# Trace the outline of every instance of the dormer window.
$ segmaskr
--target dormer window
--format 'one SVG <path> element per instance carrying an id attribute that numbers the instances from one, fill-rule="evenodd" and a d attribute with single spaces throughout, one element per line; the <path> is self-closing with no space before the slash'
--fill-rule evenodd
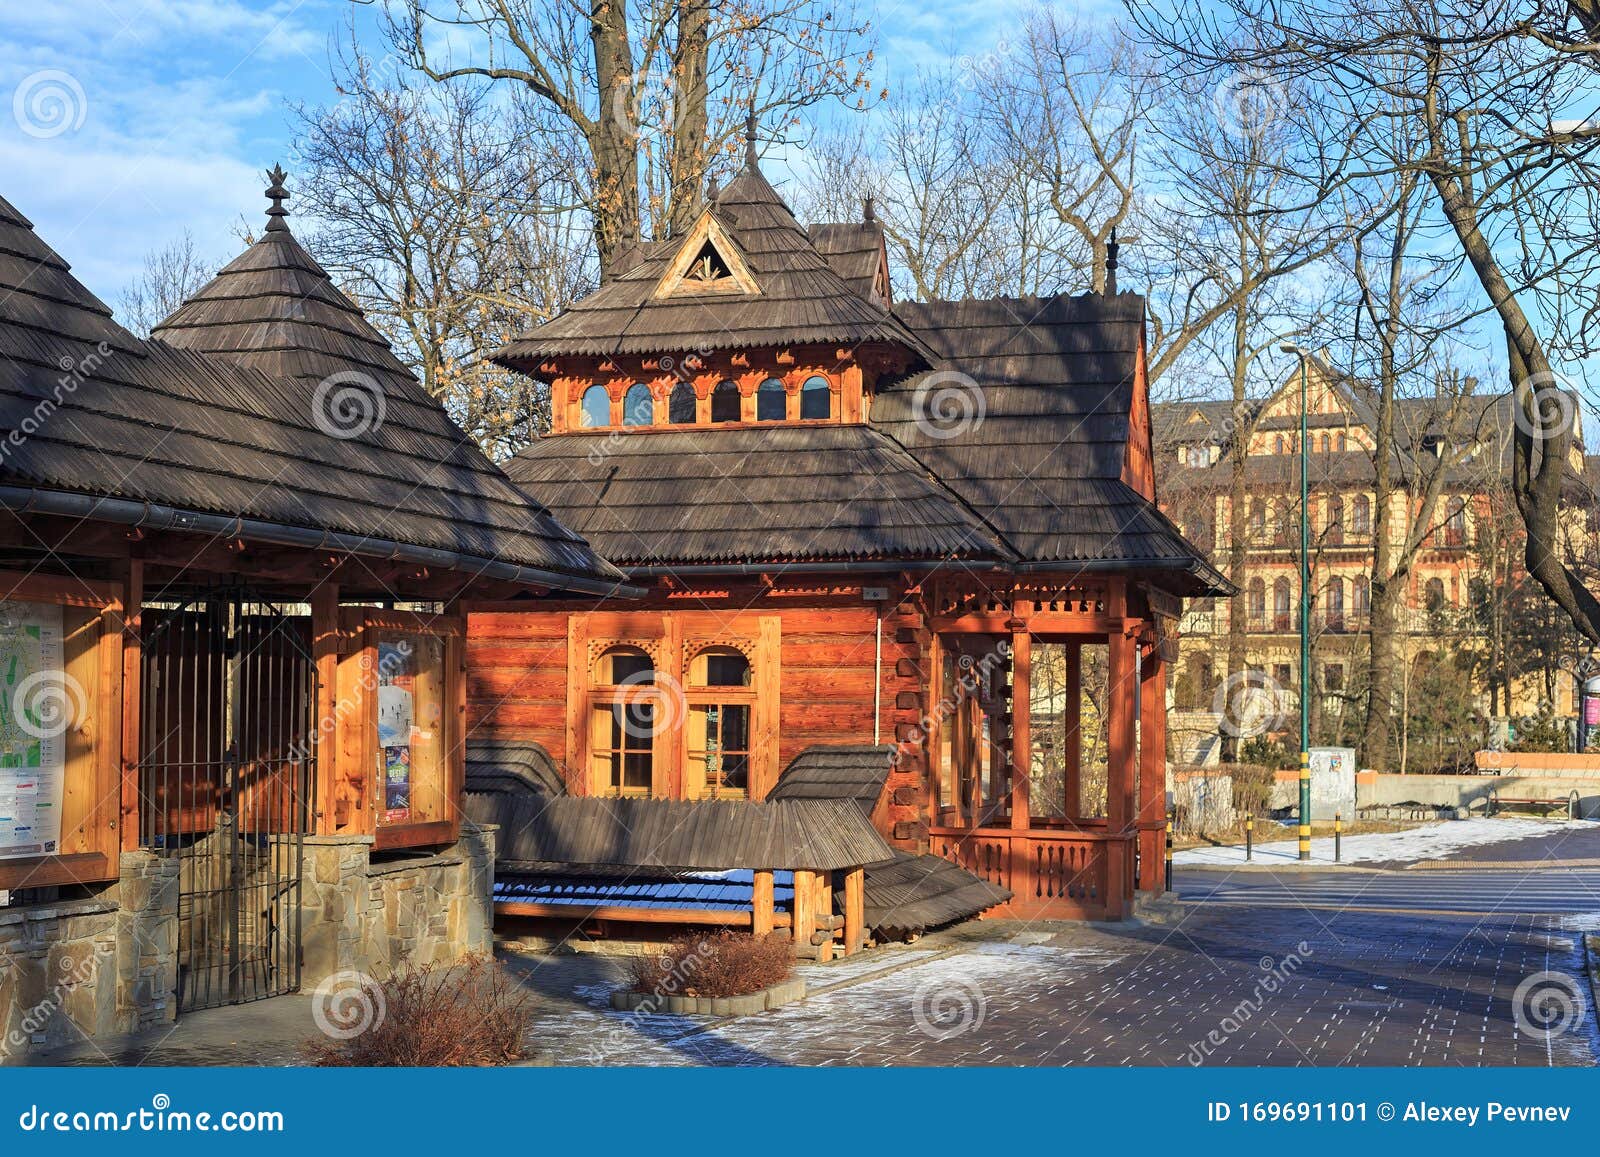
<path id="1" fill-rule="evenodd" d="M 740 408 L 741 400 L 737 385 L 732 380 L 723 380 L 717 384 L 711 395 L 710 416 L 711 423 L 737 422 L 740 418 Z"/>
<path id="2" fill-rule="evenodd" d="M 604 386 L 592 385 L 586 389 L 582 396 L 580 422 L 584 428 L 603 427 L 610 425 L 610 397 Z"/>
<path id="3" fill-rule="evenodd" d="M 832 417 L 831 392 L 827 379 L 820 376 L 811 376 L 802 384 L 800 395 L 800 418 L 804 420 L 826 420 Z"/>
<path id="4" fill-rule="evenodd" d="M 768 378 L 761 383 L 756 393 L 756 420 L 763 422 L 784 420 L 786 416 L 787 392 L 783 382 L 776 378 Z"/>
<path id="5" fill-rule="evenodd" d="M 650 426 L 653 421 L 653 401 L 648 385 L 636 382 L 630 386 L 624 397 L 623 412 L 623 425 L 630 427 Z"/>

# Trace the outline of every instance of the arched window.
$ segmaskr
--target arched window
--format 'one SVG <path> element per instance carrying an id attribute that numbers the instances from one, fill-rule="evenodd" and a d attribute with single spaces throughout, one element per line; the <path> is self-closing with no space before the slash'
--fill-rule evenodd
<path id="1" fill-rule="evenodd" d="M 598 796 L 649 796 L 653 785 L 653 742 L 658 724 L 657 709 L 660 693 L 656 690 L 654 664 L 642 649 L 624 646 L 609 648 L 598 657 L 591 675 L 589 752 L 591 763 L 591 790 Z"/>
<path id="2" fill-rule="evenodd" d="M 582 427 L 588 428 L 609 426 L 610 422 L 610 397 L 604 386 L 592 385 L 582 394 L 580 419 Z"/>
<path id="3" fill-rule="evenodd" d="M 1345 606 L 1345 591 L 1344 580 L 1336 575 L 1329 580 L 1325 596 L 1325 606 L 1328 631 L 1342 632 L 1345 628 L 1344 618 Z"/>
<path id="4" fill-rule="evenodd" d="M 1247 616 L 1252 626 L 1258 628 L 1264 623 L 1266 615 L 1266 607 L 1265 584 L 1263 579 L 1258 577 L 1250 580 L 1247 586 Z"/>
<path id="5" fill-rule="evenodd" d="M 1292 613 L 1292 591 L 1288 579 L 1279 577 L 1273 584 L 1273 607 L 1274 629 L 1280 631 L 1293 630 Z"/>
<path id="6" fill-rule="evenodd" d="M 756 397 L 756 421 L 783 421 L 786 416 L 787 391 L 782 381 L 775 378 L 768 378 L 760 384 Z"/>
<path id="7" fill-rule="evenodd" d="M 1261 541 L 1265 536 L 1265 510 L 1261 503 L 1252 501 L 1248 509 L 1247 532 L 1252 540 Z"/>
<path id="8" fill-rule="evenodd" d="M 1372 519 L 1371 500 L 1366 494 L 1360 494 L 1355 497 L 1353 504 L 1353 510 L 1352 531 L 1358 535 L 1367 535 L 1371 533 L 1372 527 Z"/>
<path id="9" fill-rule="evenodd" d="M 1334 545 L 1342 544 L 1344 532 L 1344 504 L 1341 496 L 1336 494 L 1329 497 L 1327 508 L 1327 516 L 1326 539 L 1329 544 Z"/>
<path id="10" fill-rule="evenodd" d="M 633 383 L 624 395 L 623 416 L 623 425 L 630 427 L 647 426 L 653 424 L 653 400 L 648 386 L 642 383 Z"/>
<path id="11" fill-rule="evenodd" d="M 697 399 L 693 386 L 686 382 L 678 382 L 670 394 L 668 419 L 671 424 L 678 425 L 694 424 L 697 419 Z"/>
<path id="12" fill-rule="evenodd" d="M 685 792 L 690 799 L 747 798 L 749 793 L 751 718 L 754 705 L 751 664 L 744 654 L 731 647 L 711 647 L 696 654 L 688 665 L 688 717 L 686 737 Z"/>
<path id="13" fill-rule="evenodd" d="M 1370 580 L 1363 574 L 1355 578 L 1353 585 L 1353 611 L 1359 620 L 1364 620 L 1370 613 Z"/>
<path id="14" fill-rule="evenodd" d="M 1436 577 L 1428 579 L 1424 588 L 1424 605 L 1431 612 L 1440 611 L 1445 605 L 1445 591 L 1442 579 Z"/>
<path id="15" fill-rule="evenodd" d="M 1327 453 L 1331 451 L 1331 436 L 1325 433 L 1320 436 L 1319 449 L 1321 453 Z"/>
<path id="16" fill-rule="evenodd" d="M 740 396 L 737 385 L 732 380 L 723 380 L 716 385 L 711 395 L 710 418 L 713 423 L 736 422 L 740 419 Z"/>
<path id="17" fill-rule="evenodd" d="M 1449 546 L 1463 546 L 1466 541 L 1466 522 L 1465 501 L 1461 496 L 1451 497 L 1448 506 L 1448 511 L 1444 529 L 1444 543 Z"/>
<path id="18" fill-rule="evenodd" d="M 831 393 L 827 379 L 821 376 L 812 376 L 803 383 L 800 393 L 800 418 L 805 419 L 828 419 L 832 416 L 831 405 Z"/>
<path id="19" fill-rule="evenodd" d="M 1275 453 L 1281 455 L 1285 453 L 1285 440 L 1283 435 L 1277 435 L 1275 439 Z"/>
<path id="20" fill-rule="evenodd" d="M 1335 446 L 1336 451 L 1340 453 L 1344 453 L 1348 451 L 1348 442 L 1346 433 L 1341 432 L 1336 435 Z"/>

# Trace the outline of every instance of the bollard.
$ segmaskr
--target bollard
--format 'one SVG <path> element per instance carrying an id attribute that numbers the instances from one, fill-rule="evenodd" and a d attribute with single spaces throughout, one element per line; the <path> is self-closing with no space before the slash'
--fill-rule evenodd
<path id="1" fill-rule="evenodd" d="M 1335 862 L 1340 862 L 1341 858 L 1342 815 L 1336 811 L 1334 824 L 1335 856 Z"/>
<path id="2" fill-rule="evenodd" d="M 1173 814 L 1169 812 L 1167 818 L 1165 832 L 1165 891 L 1171 892 L 1172 888 L 1173 856 Z"/>
<path id="3" fill-rule="evenodd" d="M 1246 858 L 1248 862 L 1253 859 L 1253 815 L 1247 814 L 1245 821 L 1246 849 Z"/>

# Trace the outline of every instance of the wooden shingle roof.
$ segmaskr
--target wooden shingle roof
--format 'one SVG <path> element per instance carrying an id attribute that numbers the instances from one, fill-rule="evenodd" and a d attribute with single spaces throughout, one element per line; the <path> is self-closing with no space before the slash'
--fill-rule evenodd
<path id="1" fill-rule="evenodd" d="M 864 745 L 811 745 L 797 755 L 784 770 L 768 796 L 769 800 L 790 799 L 847 799 L 855 801 L 865 814 L 871 814 L 883 793 L 896 749 L 893 745 Z"/>
<path id="2" fill-rule="evenodd" d="M 232 325 L 166 328 L 179 343 L 195 339 L 205 352 L 160 340 L 140 340 L 118 325 L 16 209 L 0 199 L 0 433 L 23 432 L 0 462 L 0 480 L 14 509 L 39 489 L 101 499 L 98 510 L 110 511 L 110 499 L 162 507 L 163 519 L 180 524 L 189 512 L 341 537 L 337 548 L 395 557 L 426 557 L 437 570 L 460 570 L 599 593 L 611 589 L 622 576 L 505 477 L 406 375 L 392 373 L 370 349 L 348 362 L 328 350 L 325 366 L 347 368 L 381 382 L 381 419 L 345 438 L 330 432 L 317 377 L 276 375 L 294 361 L 286 335 L 331 331 L 296 319 L 337 314 L 354 342 L 348 303 L 285 230 L 274 230 L 196 299 L 215 305 L 243 281 L 272 292 L 236 299 L 256 303 Z M 219 344 L 197 340 L 200 335 L 230 335 Z M 262 342 L 258 364 L 249 340 Z"/>
<path id="3" fill-rule="evenodd" d="M 1188 571 L 1205 583 L 1221 579 L 1156 506 L 1123 481 L 1136 370 L 1143 342 L 1144 302 L 1140 295 L 1089 295 L 897 304 L 896 311 L 942 355 L 938 367 L 910 376 L 880 391 L 872 408 L 872 424 L 896 440 L 1003 538 L 1025 561 L 1102 567 Z M 954 404 L 952 421 L 938 419 L 941 392 Z"/>
<path id="4" fill-rule="evenodd" d="M 1007 548 L 902 449 L 865 425 L 823 425 L 568 433 L 536 441 L 506 465 L 511 478 L 548 498 L 557 517 L 580 532 L 607 557 L 626 566 L 727 562 L 969 558 L 1006 559 Z"/>
<path id="5" fill-rule="evenodd" d="M 877 300 L 877 283 L 885 236 L 880 222 L 865 220 L 860 222 L 815 224 L 808 228 L 808 235 L 816 248 L 851 289 L 864 298 Z"/>
<path id="6" fill-rule="evenodd" d="M 856 292 L 820 252 L 758 168 L 749 166 L 718 195 L 707 211 L 733 243 L 756 283 L 759 293 L 722 292 L 659 297 L 657 291 L 687 241 L 673 238 L 647 247 L 640 262 L 545 324 L 511 341 L 493 355 L 496 360 L 516 368 L 528 368 L 547 357 L 566 355 L 643 355 L 684 351 L 815 344 L 858 345 L 875 341 L 902 346 L 925 364 L 930 358 L 921 340 L 880 303 Z"/>

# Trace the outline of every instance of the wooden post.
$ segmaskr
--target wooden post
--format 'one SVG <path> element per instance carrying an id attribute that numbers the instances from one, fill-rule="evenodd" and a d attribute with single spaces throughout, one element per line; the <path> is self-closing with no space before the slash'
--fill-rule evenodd
<path id="1" fill-rule="evenodd" d="M 754 872 L 752 902 L 752 933 L 758 938 L 766 936 L 774 930 L 774 885 L 773 872 L 769 870 L 759 870 Z"/>
<path id="2" fill-rule="evenodd" d="M 848 957 L 861 949 L 865 942 L 864 887 L 864 867 L 856 867 L 847 871 L 844 878 L 845 926 L 844 952 Z"/>
<path id="3" fill-rule="evenodd" d="M 831 924 L 833 913 L 833 898 L 831 872 L 820 872 L 815 874 L 817 892 L 816 911 L 819 917 L 825 918 L 824 923 Z M 820 962 L 828 962 L 834 958 L 834 944 L 833 933 L 829 928 L 819 927 L 819 932 L 825 933 L 827 937 L 817 948 L 816 959 Z"/>
<path id="4" fill-rule="evenodd" d="M 1012 672 L 1011 829 L 1026 830 L 1030 827 L 1031 750 L 1031 639 L 1024 619 L 1014 623 L 1011 642 L 1012 656 Z"/>
<path id="5" fill-rule="evenodd" d="M 1082 699 L 1081 679 L 1082 659 L 1082 642 L 1074 641 L 1066 646 L 1064 679 L 1066 696 L 1064 724 L 1064 816 L 1072 822 L 1082 818 L 1081 775 L 1082 755 L 1081 717 Z"/>
<path id="6" fill-rule="evenodd" d="M 796 954 L 808 954 L 812 951 L 811 938 L 816 931 L 816 874 L 808 870 L 796 869 L 793 873 L 794 894 L 792 920 L 792 934 Z"/>
<path id="7" fill-rule="evenodd" d="M 340 627 L 337 584 L 325 582 L 313 590 L 310 601 L 311 613 L 312 655 L 318 681 L 315 728 L 316 748 L 312 779 L 313 832 L 324 835 L 333 834 L 339 773 L 338 754 L 339 726 L 337 716 Z"/>
<path id="8" fill-rule="evenodd" d="M 143 756 L 141 748 L 142 685 L 142 605 L 144 580 L 143 559 L 132 558 L 127 561 L 122 602 L 122 646 L 121 795 L 119 812 L 120 846 L 123 851 L 137 850 L 140 841 L 139 764 Z"/>
<path id="9" fill-rule="evenodd" d="M 1142 665 L 1140 704 L 1140 768 L 1137 824 L 1140 830 L 1140 877 L 1137 885 L 1141 890 L 1159 893 L 1164 890 L 1163 844 L 1166 806 L 1166 734 L 1165 669 L 1159 641 L 1150 647 Z"/>
<path id="10" fill-rule="evenodd" d="M 1130 804 L 1136 771 L 1135 690 L 1135 644 L 1124 623 L 1126 603 L 1122 584 L 1112 583 L 1112 598 L 1107 600 L 1116 608 L 1108 607 L 1109 616 L 1117 623 L 1108 636 L 1108 692 L 1109 708 L 1108 731 L 1107 809 L 1108 831 L 1113 834 L 1127 831 L 1132 819 Z"/>

